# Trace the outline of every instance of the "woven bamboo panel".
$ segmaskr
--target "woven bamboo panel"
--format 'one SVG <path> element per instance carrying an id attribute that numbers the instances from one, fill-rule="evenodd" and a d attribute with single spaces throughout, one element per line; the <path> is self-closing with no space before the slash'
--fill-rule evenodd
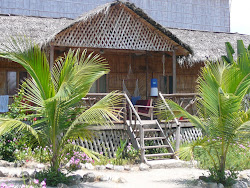
<path id="1" fill-rule="evenodd" d="M 200 137 L 202 137 L 202 133 L 201 130 L 193 127 L 194 128 L 181 128 L 181 143 L 189 143 L 196 140 Z M 172 136 L 169 136 L 169 140 L 173 142 L 176 140 L 175 135 L 176 132 L 172 132 L 174 133 L 170 135 Z M 167 132 L 168 132 L 172 130 L 167 130 Z"/>
<path id="2" fill-rule="evenodd" d="M 82 140 L 80 139 L 76 141 L 76 143 L 86 148 L 96 152 L 98 153 L 103 152 L 106 156 L 110 157 L 114 157 L 118 147 L 120 146 L 120 140 L 129 140 L 126 130 L 102 130 L 104 131 L 99 131 L 99 132 L 95 138 L 91 141 Z M 201 130 L 200 130 L 196 128 L 182 128 L 181 131 L 181 143 L 189 143 L 193 141 L 202 136 Z M 147 133 L 146 132 L 145 137 L 151 137 L 160 136 L 156 133 Z M 169 141 L 174 142 L 175 140 L 175 132 L 170 136 L 168 137 Z M 159 145 L 163 145 L 162 141 L 155 141 L 156 143 L 154 144 Z M 167 130 L 167 132 L 169 131 L 171 130 Z"/>
<path id="3" fill-rule="evenodd" d="M 104 131 L 100 131 L 92 141 L 88 141 L 79 139 L 77 142 L 77 143 L 86 148 L 96 152 L 98 153 L 102 152 L 107 156 L 111 157 L 115 157 L 115 152 L 116 154 L 117 149 L 120 145 L 120 140 L 123 139 L 121 140 L 129 139 L 125 130 L 102 130 Z"/>
<path id="4" fill-rule="evenodd" d="M 81 21 L 63 31 L 56 36 L 53 42 L 54 45 L 59 46 L 86 47 L 102 48 L 121 49 L 141 50 L 156 51 L 169 51 L 173 50 L 173 46 L 170 40 L 161 33 L 157 31 L 146 22 L 137 15 L 132 13 L 129 8 L 128 8 L 123 5 L 117 5 L 112 7 L 101 13 L 96 14 L 94 17 L 87 19 Z"/>

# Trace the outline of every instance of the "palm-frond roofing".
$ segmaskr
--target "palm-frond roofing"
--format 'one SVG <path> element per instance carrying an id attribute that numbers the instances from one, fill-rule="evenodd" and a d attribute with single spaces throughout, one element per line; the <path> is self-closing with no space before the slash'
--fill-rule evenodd
<path id="1" fill-rule="evenodd" d="M 47 41 L 48 43 L 52 41 L 56 36 L 58 34 L 81 22 L 87 21 L 93 18 L 94 18 L 94 16 L 100 13 L 104 14 L 103 17 L 106 14 L 108 14 L 108 10 L 112 7 L 118 5 L 123 5 L 130 9 L 131 10 L 140 17 L 144 19 L 147 23 L 151 24 L 155 29 L 160 31 L 176 44 L 175 46 L 179 46 L 180 48 L 184 48 L 188 53 L 192 54 L 193 52 L 189 45 L 187 44 L 186 44 L 180 40 L 173 34 L 168 30 L 156 22 L 151 18 L 141 9 L 137 7 L 132 3 L 120 1 L 117 1 L 113 2 L 107 3 L 94 9 L 91 11 L 85 13 L 71 23 L 69 24 L 64 28 L 62 30 L 55 33 L 51 36 L 49 37 Z"/>
<path id="2" fill-rule="evenodd" d="M 190 45 L 193 50 L 194 54 L 186 57 L 179 58 L 180 63 L 184 62 L 188 62 L 190 64 L 207 61 L 215 61 L 220 60 L 221 56 L 226 54 L 225 42 L 230 42 L 235 50 L 237 49 L 237 40 L 243 40 L 244 43 L 246 47 L 250 44 L 250 35 L 241 34 L 237 33 L 232 33 L 214 32 L 202 31 L 192 30 L 182 29 L 170 28 L 166 28 L 169 30 L 181 40 L 186 43 Z"/>
<path id="3" fill-rule="evenodd" d="M 10 37 L 23 36 L 23 35 L 29 38 L 35 42 L 39 43 L 43 42 L 58 30 L 62 29 L 63 28 L 67 25 L 72 22 L 72 20 L 63 18 L 59 19 L 50 18 L 32 17 L 26 16 L 4 15 L 0 15 L 0 47 L 6 43 L 10 38 Z"/>

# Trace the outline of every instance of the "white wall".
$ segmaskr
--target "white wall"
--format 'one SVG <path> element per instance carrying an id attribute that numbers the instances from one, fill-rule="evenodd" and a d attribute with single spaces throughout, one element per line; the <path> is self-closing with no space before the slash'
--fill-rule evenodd
<path id="1" fill-rule="evenodd" d="M 228 32 L 230 32 L 230 17 L 229 0 L 130 0 L 128 1 L 143 9 L 151 17 L 162 25 L 167 27 L 182 28 L 200 30 Z M 54 18 L 62 17 L 75 18 L 85 12 L 95 8 L 97 6 L 113 0 L 0 0 L 0 14 L 11 14 L 35 16 L 50 17 L 56 17 Z"/>

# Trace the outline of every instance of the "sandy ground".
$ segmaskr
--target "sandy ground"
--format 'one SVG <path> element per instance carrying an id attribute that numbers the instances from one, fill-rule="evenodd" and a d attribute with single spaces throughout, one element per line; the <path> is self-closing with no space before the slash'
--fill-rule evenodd
<path id="1" fill-rule="evenodd" d="M 87 184 L 92 187 L 105 188 L 141 188 L 139 187 L 148 188 L 152 187 L 159 188 L 163 187 L 166 188 L 175 188 L 194 187 L 194 181 L 198 179 L 198 177 L 203 174 L 201 173 L 206 173 L 206 171 L 197 169 L 183 168 L 174 168 L 170 169 L 151 169 L 148 171 L 143 171 L 123 172 L 119 172 L 109 171 L 105 172 L 105 175 L 109 176 L 115 179 L 119 178 L 120 177 L 124 178 L 127 182 L 126 183 L 104 182 L 98 182 L 90 184 Z M 97 171 L 99 172 L 95 172 L 96 175 L 103 175 L 103 172 Z M 83 174 L 86 173 L 85 171 Z"/>
<path id="2" fill-rule="evenodd" d="M 82 183 L 76 186 L 70 186 L 73 188 L 85 187 L 86 188 L 142 188 L 140 187 L 147 188 L 162 188 L 160 187 L 169 188 L 178 188 L 199 187 L 194 184 L 196 183 L 199 176 L 208 174 L 207 170 L 203 170 L 194 168 L 177 168 L 155 169 L 151 169 L 147 171 L 139 171 L 138 166 L 133 168 L 135 170 L 129 171 L 118 172 L 113 170 L 79 170 L 73 173 L 83 175 L 89 172 L 93 172 L 97 176 L 102 176 L 104 175 L 112 178 L 112 181 L 87 183 Z M 0 178 L 0 183 L 5 182 L 9 184 L 14 183 L 16 188 L 22 184 L 21 180 L 16 178 L 8 178 Z M 25 170 L 30 173 L 32 170 L 23 169 L 19 168 L 10 168 L 0 167 L 0 171 L 4 172 L 8 172 L 10 174 L 21 172 L 21 170 Z M 118 183 L 115 181 L 119 178 L 123 178 L 127 181 L 124 183 Z M 247 170 L 242 173 L 250 174 L 250 170 Z"/>
<path id="3" fill-rule="evenodd" d="M 93 170 L 79 170 L 73 173 L 83 175 L 89 172 L 93 172 L 96 176 L 100 176 L 104 175 L 112 178 L 113 181 L 88 183 L 83 183 L 77 186 L 72 187 L 78 187 L 101 188 L 132 188 L 134 187 L 139 188 L 141 187 L 145 188 L 152 187 L 158 188 L 162 187 L 167 188 L 177 188 L 194 187 L 194 183 L 197 178 L 204 173 L 206 174 L 206 171 L 198 169 L 192 168 L 169 168 L 167 169 L 151 169 L 148 171 L 137 171 L 139 170 L 131 171 L 127 171 L 119 172 L 111 170 L 105 170 L 101 171 Z M 21 183 L 20 179 L 14 178 L 8 178 L 0 178 L 0 183 L 5 182 L 9 184 L 14 183 L 18 187 Z M 8 171 L 10 174 L 18 171 L 22 169 L 12 168 L 8 168 L 0 167 L 0 171 L 4 172 Z M 124 183 L 120 183 L 114 182 L 119 178 L 123 178 L 127 181 Z M 26 170 L 25 168 L 21 170 Z"/>

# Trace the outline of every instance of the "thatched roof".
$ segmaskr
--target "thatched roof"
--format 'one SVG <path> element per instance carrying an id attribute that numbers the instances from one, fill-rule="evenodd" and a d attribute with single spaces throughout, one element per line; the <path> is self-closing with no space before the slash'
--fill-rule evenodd
<path id="1" fill-rule="evenodd" d="M 193 56 L 185 57 L 179 59 L 180 64 L 185 61 L 191 64 L 208 60 L 217 61 L 222 55 L 226 55 L 225 46 L 225 42 L 230 42 L 236 50 L 236 41 L 242 39 L 247 47 L 250 42 L 250 36 L 236 33 L 232 33 L 212 32 L 191 30 L 170 28 L 164 28 L 160 25 L 155 22 L 150 18 L 140 9 L 129 3 L 122 3 L 137 14 L 177 43 L 189 49 L 191 47 L 193 51 Z M 37 42 L 50 41 L 56 34 L 81 21 L 85 19 L 89 19 L 94 15 L 101 11 L 106 11 L 110 7 L 120 2 L 109 3 L 99 7 L 90 12 L 86 13 L 80 17 L 76 20 L 72 20 L 63 18 L 62 19 L 46 18 L 37 17 L 17 16 L 0 15 L 0 48 L 1 44 L 6 42 L 10 36 L 14 36 L 24 34 L 28 37 Z M 188 44 L 189 46 L 185 45 Z"/>
<path id="2" fill-rule="evenodd" d="M 51 42 L 56 36 L 58 34 L 81 22 L 89 20 L 99 13 L 107 13 L 110 8 L 110 7 L 118 5 L 124 5 L 130 9 L 135 13 L 142 18 L 147 22 L 167 36 L 170 40 L 174 41 L 179 46 L 180 46 L 190 53 L 192 54 L 193 52 L 189 45 L 183 42 L 177 37 L 168 30 L 156 22 L 151 18 L 141 9 L 137 7 L 132 3 L 121 1 L 117 0 L 117 1 L 109 3 L 107 3 L 101 6 L 97 7 L 97 8 L 85 13 L 72 22 L 66 26 L 60 31 L 55 33 L 48 38 L 47 43 Z"/>
<path id="3" fill-rule="evenodd" d="M 236 50 L 237 46 L 237 40 L 243 40 L 246 47 L 250 44 L 250 35 L 246 35 L 237 33 L 232 33 L 214 32 L 202 31 L 192 30 L 182 29 L 170 28 L 166 28 L 169 30 L 174 34 L 181 40 L 189 45 L 190 45 L 194 52 L 194 56 L 184 57 L 178 60 L 181 64 L 185 61 L 190 64 L 207 61 L 208 60 L 212 61 L 216 61 L 220 59 L 222 55 L 226 55 L 225 41 L 226 42 L 230 42 L 235 50 Z"/>
<path id="4" fill-rule="evenodd" d="M 10 37 L 13 37 L 23 35 L 38 43 L 40 43 L 50 36 L 58 30 L 59 30 L 67 24 L 72 22 L 72 20 L 68 19 L 63 19 L 45 18 L 37 17 L 19 16 L 1 15 L 0 18 L 0 46 L 8 41 Z"/>

